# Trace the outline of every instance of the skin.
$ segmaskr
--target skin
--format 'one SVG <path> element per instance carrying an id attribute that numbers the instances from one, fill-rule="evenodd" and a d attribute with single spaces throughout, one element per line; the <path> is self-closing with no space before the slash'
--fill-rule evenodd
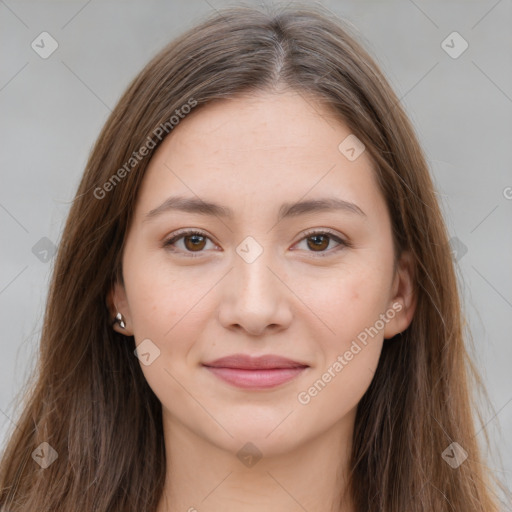
<path id="1" fill-rule="evenodd" d="M 354 507 L 344 492 L 356 407 L 372 380 L 384 341 L 407 328 L 414 313 L 413 272 L 409 254 L 403 253 L 395 273 L 391 225 L 386 203 L 377 186 L 371 159 L 366 151 L 350 162 L 337 147 L 352 132 L 311 98 L 286 90 L 274 93 L 259 93 L 211 103 L 187 116 L 164 141 L 151 160 L 140 189 L 123 256 L 124 286 L 117 282 L 108 298 L 113 317 L 120 310 L 127 326 L 115 330 L 135 337 L 137 346 L 148 337 L 161 353 L 150 365 L 140 364 L 146 379 L 162 404 L 168 476 L 158 512 L 183 511 L 265 512 L 312 510 L 352 512 Z M 234 353 L 282 355 L 310 366 L 293 380 L 267 390 L 245 390 L 227 384 L 201 364 Z M 381 329 L 307 404 L 299 403 L 298 394 L 309 389 L 365 329 L 371 326 L 395 304 L 402 307 Z M 144 222 L 144 216 L 172 195 L 181 195 L 218 203 L 235 210 L 233 219 L 170 210 Z M 331 196 L 355 203 L 366 215 L 340 210 L 307 213 L 276 222 L 281 203 Z M 255 239 L 264 252 L 250 264 L 235 251 L 248 235 Z M 205 231 L 207 239 L 180 239 L 167 249 L 162 243 L 182 227 Z M 352 245 L 344 247 L 328 235 L 317 249 L 306 229 L 329 230 Z M 249 468 L 236 455 L 250 441 L 263 457 Z"/>

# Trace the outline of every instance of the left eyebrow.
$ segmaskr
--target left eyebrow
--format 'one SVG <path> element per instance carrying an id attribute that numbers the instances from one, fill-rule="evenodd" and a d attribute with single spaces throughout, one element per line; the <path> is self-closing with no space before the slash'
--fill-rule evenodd
<path id="1" fill-rule="evenodd" d="M 279 211 L 278 219 L 279 221 L 285 218 L 309 213 L 334 210 L 340 210 L 366 217 L 366 215 L 359 206 L 354 203 L 338 198 L 332 197 L 334 198 L 322 198 L 303 201 L 295 203 L 286 203 L 282 205 Z"/>
<path id="2" fill-rule="evenodd" d="M 172 196 L 167 199 L 159 206 L 146 214 L 144 221 L 148 221 L 164 212 L 173 211 L 180 211 L 202 215 L 215 216 L 226 218 L 233 218 L 234 214 L 233 210 L 229 208 L 210 201 L 202 200 L 198 198 L 177 196 Z M 278 215 L 278 222 L 285 218 L 317 212 L 335 210 L 339 210 L 367 217 L 359 206 L 354 203 L 335 197 L 329 197 L 302 201 L 294 203 L 285 203 L 281 205 Z"/>

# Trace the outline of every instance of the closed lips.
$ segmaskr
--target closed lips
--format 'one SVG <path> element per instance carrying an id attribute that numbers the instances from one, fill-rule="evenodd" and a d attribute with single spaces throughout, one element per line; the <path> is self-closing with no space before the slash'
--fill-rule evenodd
<path id="1" fill-rule="evenodd" d="M 204 366 L 220 368 L 228 368 L 246 370 L 263 370 L 278 369 L 301 368 L 307 367 L 308 365 L 304 363 L 273 355 L 256 357 L 253 357 L 242 354 L 237 354 L 230 356 L 221 358 L 210 362 L 204 363 Z"/>
<path id="2" fill-rule="evenodd" d="M 273 355 L 254 357 L 242 354 L 237 354 L 209 362 L 204 364 L 205 368 L 224 381 L 233 386 L 251 391 L 266 390 L 283 385 L 296 377 L 304 371 L 309 365 L 304 363 Z"/>

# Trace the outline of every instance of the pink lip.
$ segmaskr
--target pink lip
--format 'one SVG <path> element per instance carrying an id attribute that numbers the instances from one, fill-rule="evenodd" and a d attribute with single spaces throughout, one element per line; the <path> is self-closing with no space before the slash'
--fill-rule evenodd
<path id="1" fill-rule="evenodd" d="M 251 357 L 244 354 L 236 354 L 231 356 L 226 357 L 210 362 L 204 364 L 213 374 L 227 382 L 241 388 L 258 388 L 262 389 L 274 387 L 289 381 L 297 376 L 305 370 L 309 365 L 278 356 L 271 355 L 256 357 Z"/>

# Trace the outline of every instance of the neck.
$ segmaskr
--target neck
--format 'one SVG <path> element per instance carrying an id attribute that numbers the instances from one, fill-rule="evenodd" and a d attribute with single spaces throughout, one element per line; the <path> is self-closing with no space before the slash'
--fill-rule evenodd
<path id="1" fill-rule="evenodd" d="M 290 447 L 286 446 L 286 439 L 264 447 L 254 455 L 244 442 L 234 442 L 233 450 L 217 446 L 180 423 L 164 416 L 164 425 L 167 466 L 167 475 L 163 493 L 157 512 L 205 512 L 221 510 L 225 512 L 288 512 L 322 510 L 326 512 L 353 512 L 354 508 L 346 491 L 353 423 L 353 415 L 346 416 L 328 431 L 315 438 Z"/>

